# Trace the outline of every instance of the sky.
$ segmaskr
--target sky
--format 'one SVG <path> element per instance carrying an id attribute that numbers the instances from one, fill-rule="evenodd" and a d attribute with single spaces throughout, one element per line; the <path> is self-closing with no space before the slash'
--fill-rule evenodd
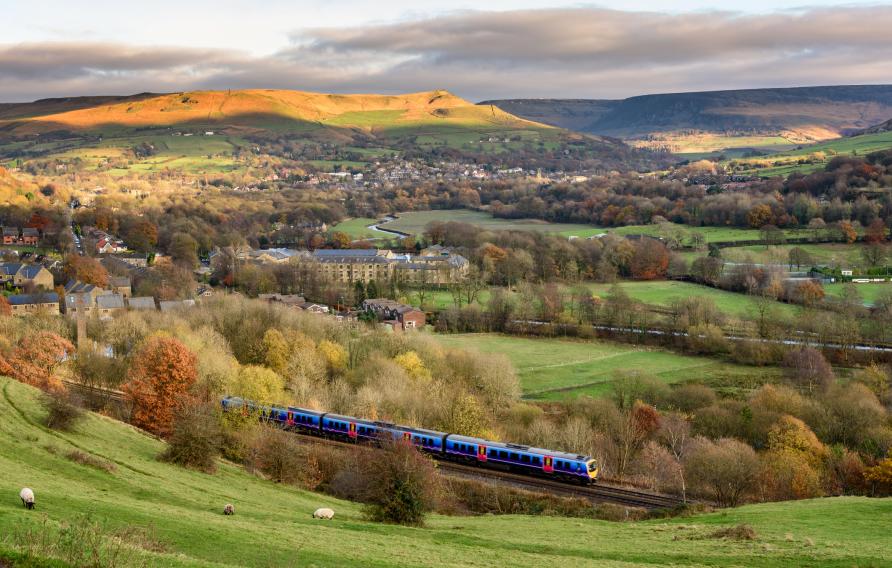
<path id="1" fill-rule="evenodd" d="M 580 3 L 540 0 L 435 1 L 329 0 L 159 0 L 137 3 L 97 0 L 0 0 L 0 101 L 15 102 L 55 96 L 241 88 L 284 88 L 325 92 L 370 92 L 393 93 L 446 89 L 473 101 L 494 98 L 546 97 L 565 98 L 618 98 L 649 93 L 811 85 L 892 83 L 892 2 L 854 3 L 811 0 L 804 2 L 765 1 L 633 0 Z"/>

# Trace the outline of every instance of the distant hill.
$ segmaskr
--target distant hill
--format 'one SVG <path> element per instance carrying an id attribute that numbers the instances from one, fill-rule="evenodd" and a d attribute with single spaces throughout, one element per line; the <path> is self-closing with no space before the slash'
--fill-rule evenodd
<path id="1" fill-rule="evenodd" d="M 892 132 L 892 118 L 880 124 L 878 124 L 859 132 L 858 134 L 877 134 L 887 132 Z"/>
<path id="2" fill-rule="evenodd" d="M 0 105 L 0 159 L 30 159 L 64 155 L 66 159 L 81 157 L 91 167 L 104 160 L 129 160 L 134 150 L 158 155 L 151 168 L 159 167 L 197 171 L 218 171 L 235 166 L 225 158 L 246 148 L 277 152 L 279 156 L 298 155 L 307 143 L 344 148 L 351 153 L 350 164 L 393 153 L 450 155 L 455 159 L 474 159 L 498 155 L 500 162 L 520 163 L 529 167 L 550 166 L 534 160 L 582 159 L 602 168 L 644 167 L 652 161 L 651 155 L 635 151 L 617 139 L 570 131 L 516 116 L 493 105 L 476 105 L 444 90 L 398 95 L 357 94 L 343 95 L 284 90 L 236 90 L 232 91 L 200 91 L 160 94 L 146 93 L 123 97 L 83 97 L 48 99 L 28 103 Z M 541 153 L 542 147 L 553 151 L 553 157 Z M 332 162 L 319 161 L 319 167 L 331 167 Z M 85 154 L 84 148 L 105 150 Z"/>
<path id="3" fill-rule="evenodd" d="M 513 116 L 497 108 L 474 105 L 446 91 L 435 91 L 394 96 L 376 95 L 335 95 L 282 90 L 242 90 L 238 91 L 202 91 L 167 94 L 143 94 L 126 97 L 93 97 L 43 100 L 31 103 L 0 105 L 0 127 L 3 133 L 10 136 L 41 134 L 62 130 L 76 132 L 101 132 L 158 127 L 213 127 L 242 132 L 273 130 L 325 130 L 356 129 L 370 132 L 411 126 L 440 125 L 529 129 L 546 129 L 550 127 Z"/>
<path id="4" fill-rule="evenodd" d="M 725 137 L 778 137 L 783 139 L 758 141 L 755 145 L 771 142 L 791 145 L 831 139 L 863 129 L 892 118 L 892 85 L 760 89 L 649 95 L 638 96 L 618 101 L 592 100 L 527 100 L 523 99 L 487 101 L 480 104 L 493 105 L 519 116 L 582 132 L 619 137 L 624 139 L 669 138 L 687 135 L 713 135 Z"/>

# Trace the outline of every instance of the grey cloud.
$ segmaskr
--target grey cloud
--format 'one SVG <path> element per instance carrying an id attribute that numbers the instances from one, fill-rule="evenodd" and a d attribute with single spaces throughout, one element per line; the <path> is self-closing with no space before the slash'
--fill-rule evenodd
<path id="1" fill-rule="evenodd" d="M 216 88 L 270 87 L 340 92 L 400 92 L 445 88 L 472 99 L 499 97 L 619 97 L 655 92 L 750 87 L 892 82 L 892 6 L 859 6 L 747 15 L 725 12 L 676 14 L 627 12 L 592 8 L 491 12 L 461 12 L 433 18 L 345 29 L 308 29 L 294 34 L 292 44 L 272 55 L 259 58 L 224 49 L 188 49 L 97 44 L 0 45 L 0 100 L 17 100 L 38 96 Z"/>

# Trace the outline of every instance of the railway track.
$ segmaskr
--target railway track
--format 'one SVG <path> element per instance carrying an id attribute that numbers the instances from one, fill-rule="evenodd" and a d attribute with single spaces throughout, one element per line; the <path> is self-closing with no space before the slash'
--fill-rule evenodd
<path id="1" fill-rule="evenodd" d="M 438 469 L 443 475 L 463 479 L 471 479 L 531 491 L 548 493 L 559 496 L 585 499 L 595 504 L 609 503 L 652 510 L 678 507 L 685 503 L 682 499 L 671 496 L 640 491 L 624 487 L 600 483 L 590 486 L 574 485 L 540 477 L 532 477 L 508 471 L 481 468 L 440 458 L 431 454 L 437 461 Z M 311 443 L 341 447 L 355 447 L 355 443 L 321 437 L 292 430 L 292 433 Z"/>
<path id="2" fill-rule="evenodd" d="M 672 508 L 685 504 L 682 500 L 676 497 L 652 493 L 600 482 L 591 486 L 579 486 L 539 477 L 532 477 L 508 471 L 481 468 L 445 459 L 437 459 L 438 468 L 442 474 L 461 479 L 470 479 L 487 482 L 529 491 L 544 492 L 560 496 L 586 499 L 593 503 L 611 503 L 631 507 L 650 509 Z M 124 405 L 123 392 L 87 386 L 73 381 L 63 381 L 66 386 L 79 393 L 104 397 L 117 404 Z M 354 443 L 316 436 L 292 430 L 293 434 L 312 443 L 345 447 L 354 447 Z"/>

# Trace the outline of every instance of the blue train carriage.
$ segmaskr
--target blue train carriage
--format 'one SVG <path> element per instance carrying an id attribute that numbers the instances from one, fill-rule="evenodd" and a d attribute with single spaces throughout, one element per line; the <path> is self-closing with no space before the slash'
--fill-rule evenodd
<path id="1" fill-rule="evenodd" d="M 296 407 L 287 407 L 285 410 L 285 426 L 289 429 L 317 432 L 321 430 L 322 418 L 326 413 Z"/>
<path id="2" fill-rule="evenodd" d="M 439 454 L 443 452 L 444 446 L 444 441 L 448 435 L 448 433 L 418 428 L 412 428 L 389 423 L 376 422 L 376 424 L 381 431 L 386 431 L 396 440 L 403 440 L 411 443 L 417 448 L 426 452 Z"/>
<path id="3" fill-rule="evenodd" d="M 539 475 L 588 484 L 596 481 L 599 470 L 595 460 L 589 456 L 566 453 L 514 444 L 495 442 L 482 439 L 451 434 L 446 437 L 444 454 L 452 459 L 475 462 L 490 467 L 513 470 L 529 474 Z"/>

